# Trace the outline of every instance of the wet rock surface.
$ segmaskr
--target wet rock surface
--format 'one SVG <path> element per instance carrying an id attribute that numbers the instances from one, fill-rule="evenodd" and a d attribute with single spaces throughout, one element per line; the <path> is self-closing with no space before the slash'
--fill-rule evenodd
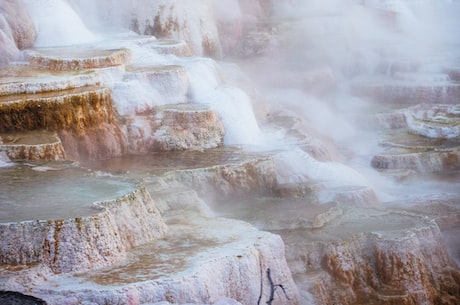
<path id="1" fill-rule="evenodd" d="M 85 5 L 114 25 L 119 21 L 137 32 L 159 36 L 114 35 L 99 43 L 34 49 L 24 53 L 26 61 L 0 70 L 0 129 L 1 133 L 0 204 L 0 295 L 51 304 L 237 304 L 452 305 L 460 303 L 460 224 L 458 68 L 450 55 L 440 54 L 444 68 L 436 73 L 430 73 L 432 56 L 422 61 L 408 57 L 399 58 L 391 42 L 367 59 L 353 44 L 346 44 L 345 54 L 333 29 L 347 28 L 349 20 L 319 4 L 313 7 L 311 20 L 283 16 L 293 2 L 302 10 L 301 1 L 228 1 L 236 10 L 219 12 L 229 18 L 216 23 L 211 0 L 190 3 L 181 0 L 126 3 L 107 1 L 72 3 L 83 12 Z M 394 26 L 404 13 L 385 1 L 359 4 L 358 11 L 369 10 L 386 25 Z M 250 77 L 240 79 L 233 65 L 189 56 L 193 55 L 220 56 L 222 49 L 233 56 L 244 55 L 240 62 Z M 255 90 L 248 95 L 228 84 L 235 82 L 246 88 L 252 87 L 251 76 L 273 100 L 267 101 Z M 235 126 L 246 136 L 244 144 L 229 145 L 225 143 Z M 246 115 L 256 110 L 262 128 L 255 133 Z M 362 119 L 350 138 L 347 122 Z M 334 66 L 339 59 L 325 49 L 349 59 L 345 65 Z M 358 78 L 370 61 L 373 73 Z M 339 112 L 357 112 L 337 122 Z M 296 30 L 312 29 L 299 39 Z M 265 131 L 274 135 L 274 139 L 264 139 Z M 41 29 L 39 44 L 46 44 Z M 342 85 L 347 85 L 347 95 L 342 95 Z M 250 105 L 238 108 L 247 99 Z M 354 80 L 343 83 L 344 76 Z"/>
<path id="2" fill-rule="evenodd" d="M 372 207 L 356 207 L 352 208 L 335 203 L 318 203 L 318 198 L 314 199 L 314 192 L 310 191 L 309 195 L 297 199 L 275 198 L 254 198 L 243 201 L 217 203 L 212 206 L 218 215 L 246 220 L 258 228 L 279 234 L 286 244 L 286 257 L 305 304 L 309 304 L 309 300 L 314 299 L 321 304 L 390 304 L 394 302 L 401 304 L 417 304 L 443 302 L 454 305 L 458 300 L 460 287 L 458 281 L 460 273 L 452 255 L 452 248 L 446 246 L 444 235 L 452 238 L 453 228 L 458 228 L 459 206 L 454 203 L 441 208 L 438 201 L 429 204 L 420 202 L 414 203 L 393 204 L 389 207 L 378 206 Z M 444 223 L 441 230 L 438 223 Z M 449 228 L 444 224 L 448 222 L 449 218 Z M 433 255 L 434 248 L 438 252 Z"/>
<path id="3" fill-rule="evenodd" d="M 86 268 L 81 264 L 71 264 L 77 269 L 71 273 L 67 269 L 59 276 L 55 265 L 51 264 L 52 273 L 47 267 L 25 267 L 20 273 L 8 267 L 9 263 L 3 262 L 1 275 L 6 287 L 33 287 L 34 294 L 43 297 L 50 304 L 60 304 L 64 302 L 71 304 L 92 300 L 98 303 L 104 302 L 108 299 L 123 303 L 134 297 L 141 303 L 165 301 L 181 303 L 204 303 L 217 301 L 221 296 L 228 296 L 246 304 L 257 302 L 258 298 L 269 299 L 270 291 L 270 282 L 266 276 L 266 270 L 271 269 L 270 277 L 275 281 L 284 284 L 288 298 L 279 293 L 276 294 L 277 304 L 298 304 L 298 292 L 284 258 L 284 245 L 279 236 L 260 231 L 246 223 L 213 216 L 206 204 L 190 189 L 180 184 L 169 182 L 166 176 L 161 180 L 144 172 L 138 173 L 145 176 L 145 182 L 155 204 L 159 206 L 168 229 L 167 234 L 156 242 L 146 242 L 133 248 L 117 264 L 114 260 L 105 268 L 96 267 Z M 56 242 L 62 238 L 68 241 L 73 239 L 72 231 L 67 228 L 73 221 L 64 219 L 60 224 L 60 233 L 55 236 Z M 136 207 L 131 202 L 120 215 L 126 219 L 144 217 L 151 218 L 143 211 L 135 211 Z M 97 221 L 99 230 L 105 232 L 102 215 L 98 215 L 96 221 L 82 217 L 78 232 L 86 232 L 86 222 Z M 134 236 L 130 238 L 129 230 L 123 229 L 116 236 L 128 239 L 115 248 L 125 247 L 127 242 L 132 243 Z M 98 247 L 111 235 L 107 232 L 98 237 Z M 81 251 L 90 250 L 92 246 L 75 243 Z M 264 286 L 263 290 L 258 285 L 247 285 L 254 280 Z M 97 265 L 95 253 L 92 253 L 92 263 Z M 114 222 L 119 225 L 126 222 L 120 218 Z M 146 234 L 139 232 L 136 238 L 145 238 Z M 66 246 L 61 245 L 60 253 L 64 254 Z M 108 210 L 117 209 L 115 201 Z M 130 215 L 129 210 L 134 211 L 138 216 Z M 64 255 L 68 259 L 76 255 Z M 108 252 L 103 256 L 109 260 Z M 46 282 L 42 282 L 39 278 L 46 278 Z M 150 232 L 146 227 L 142 224 L 142 228 Z M 178 162 L 178 160 L 167 158 L 171 161 Z M 103 201 L 99 206 L 106 206 Z M 216 282 L 223 284 L 215 286 Z M 110 244 L 115 245 L 113 239 Z"/>
<path id="4" fill-rule="evenodd" d="M 61 90 L 73 89 L 81 87 L 96 85 L 100 85 L 100 80 L 94 72 L 64 73 L 59 74 L 44 70 L 31 68 L 30 66 L 22 66 L 8 66 L 0 71 L 0 96 L 3 96 L 19 94 L 31 94 L 42 93 Z"/>
<path id="5" fill-rule="evenodd" d="M 62 143 L 56 133 L 40 132 L 33 132 L 26 133 L 18 133 L 0 134 L 0 151 L 5 152 L 10 160 L 65 160 L 65 152 Z"/>
<path id="6" fill-rule="evenodd" d="M 142 66 L 138 67 L 132 66 L 127 67 L 127 72 L 124 76 L 124 81 L 136 80 L 144 80 L 155 89 L 157 90 L 159 94 L 163 96 L 165 100 L 164 102 L 168 104 L 178 104 L 187 102 L 187 95 L 189 88 L 189 81 L 186 68 L 178 65 L 166 65 L 162 66 L 154 66 L 150 67 Z"/>
<path id="7" fill-rule="evenodd" d="M 161 54 L 173 54 L 180 57 L 192 56 L 192 52 L 189 46 L 185 41 L 181 40 L 165 39 L 156 40 L 148 44 L 147 47 L 152 49 Z"/>
<path id="8" fill-rule="evenodd" d="M 216 113 L 204 105 L 190 104 L 171 104 L 171 105 L 153 107 L 149 113 L 145 113 L 134 118 L 127 118 L 127 131 L 130 151 L 136 153 L 142 153 L 156 151 L 202 150 L 223 146 L 224 130 L 223 124 Z M 139 125 L 148 126 L 140 129 Z M 148 130 L 152 134 L 147 134 Z"/>
<path id="9" fill-rule="evenodd" d="M 405 123 L 396 126 L 392 124 L 388 127 L 398 127 L 392 129 L 380 144 L 384 149 L 382 152 L 374 156 L 371 163 L 375 168 L 382 169 L 408 169 L 420 172 L 434 172 L 453 171 L 458 170 L 460 165 L 459 160 L 459 139 L 458 130 L 459 126 L 457 109 L 459 105 L 431 105 L 423 104 L 400 110 L 394 115 L 389 113 L 388 118 L 403 114 Z"/>
<path id="10" fill-rule="evenodd" d="M 128 181 L 114 179 L 110 181 L 93 176 L 85 176 L 84 172 L 70 168 L 36 167 L 29 169 L 6 169 L 10 176 L 17 175 L 16 183 L 5 183 L 2 199 L 5 209 L 2 213 L 1 235 L 4 242 L 0 256 L 2 264 L 11 265 L 21 265 L 42 264 L 47 266 L 55 273 L 68 272 L 93 268 L 110 264 L 124 257 L 127 250 L 150 240 L 162 237 L 166 231 L 166 226 L 148 194 L 143 187 L 134 185 Z M 54 182 L 54 188 L 50 189 L 43 180 L 46 176 L 50 183 Z M 54 200 L 48 201 L 38 194 L 46 193 Z M 28 188 L 21 191 L 21 179 L 28 184 Z M 136 221 L 126 221 L 125 218 L 135 217 Z M 23 206 L 18 206 L 17 202 L 23 202 Z M 65 196 L 59 193 L 65 191 Z M 64 183 L 63 178 L 69 180 Z"/>
<path id="11" fill-rule="evenodd" d="M 90 48 L 86 49 L 82 48 L 75 50 L 75 48 L 60 48 L 57 50 L 53 48 L 51 49 L 39 49 L 27 52 L 25 56 L 26 58 L 32 66 L 48 69 L 54 71 L 70 71 L 111 67 L 123 65 L 128 62 L 130 55 L 130 51 L 125 49 L 115 50 L 101 50 Z"/>

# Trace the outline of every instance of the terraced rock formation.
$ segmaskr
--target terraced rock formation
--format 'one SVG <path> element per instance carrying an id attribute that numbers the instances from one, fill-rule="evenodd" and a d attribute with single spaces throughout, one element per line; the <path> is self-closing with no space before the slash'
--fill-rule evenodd
<path id="1" fill-rule="evenodd" d="M 372 166 L 382 169 L 407 169 L 422 172 L 438 172 L 458 170 L 460 165 L 459 160 L 458 125 L 458 105 L 428 105 L 424 104 L 411 107 L 406 109 L 402 109 L 392 114 L 387 114 L 386 117 L 393 121 L 395 117 L 400 117 L 400 124 L 389 124 L 398 128 L 392 130 L 390 135 L 380 143 L 386 149 L 372 158 Z"/>
<path id="2" fill-rule="evenodd" d="M 5 152 L 9 159 L 14 160 L 65 160 L 66 158 L 64 149 L 61 141 L 56 133 L 31 131 L 32 132 L 20 133 L 10 133 L 0 137 L 0 151 Z"/>
<path id="3" fill-rule="evenodd" d="M 458 65 L 450 51 L 419 61 L 400 56 L 397 44 L 360 40 L 348 42 L 350 23 L 357 34 L 369 23 L 355 27 L 353 22 L 376 18 L 380 25 L 404 34 L 403 13 L 393 1 L 374 1 L 331 7 L 328 2 L 280 1 L 197 1 L 149 1 L 126 2 L 80 0 L 73 3 L 54 0 L 29 3 L 35 18 L 58 7 L 72 10 L 72 19 L 88 9 L 112 25 L 119 25 L 158 37 L 127 34 L 94 35 L 86 28 L 71 28 L 76 34 L 91 33 L 84 45 L 38 48 L 22 53 L 24 61 L 6 66 L 0 73 L 0 301 L 6 295 L 37 303 L 78 305 L 113 304 L 148 305 L 156 304 L 273 305 L 339 304 L 344 305 L 452 305 L 460 303 L 460 217 Z M 235 59 L 243 68 L 195 55 L 220 56 L 222 48 L 232 56 L 242 54 L 248 57 Z M 47 46 L 46 33 L 51 27 L 42 21 L 37 43 Z M 218 22 L 219 12 L 234 14 Z M 91 25 L 92 14 L 81 17 Z M 3 30 L 0 11 L 0 38 Z"/>

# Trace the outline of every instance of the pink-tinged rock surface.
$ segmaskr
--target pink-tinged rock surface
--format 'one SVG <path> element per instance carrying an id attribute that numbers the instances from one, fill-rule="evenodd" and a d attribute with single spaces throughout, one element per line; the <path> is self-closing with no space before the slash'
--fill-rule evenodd
<path id="1" fill-rule="evenodd" d="M 43 264 L 49 268 L 55 273 L 64 273 L 101 267 L 110 265 L 124 258 L 129 250 L 135 247 L 158 238 L 164 237 L 167 228 L 153 202 L 149 194 L 142 187 L 113 200 L 97 202 L 95 214 L 66 219 L 56 219 L 14 222 L 5 223 L 1 224 L 1 233 L 3 244 L 1 255 L 1 264 L 12 265 L 26 265 Z"/>
<path id="2" fill-rule="evenodd" d="M 321 239 L 300 230 L 288 230 L 278 231 L 288 245 L 287 254 L 289 264 L 300 289 L 305 289 L 311 293 L 319 304 L 328 304 L 336 302 L 343 304 L 433 304 L 440 302 L 447 304 L 456 304 L 459 296 L 458 269 L 450 257 L 439 227 L 433 220 L 427 220 L 419 216 L 396 212 L 387 212 L 375 210 L 349 210 L 321 229 Z M 360 219 L 359 223 L 351 220 L 356 217 Z M 341 230 L 333 230 L 338 225 Z"/>
<path id="3" fill-rule="evenodd" d="M 35 27 L 26 9 L 22 0 L 5 0 L 0 3 L 0 65 L 4 65 L 11 61 L 19 59 L 20 50 L 27 48 L 32 47 L 36 36 Z"/>
<path id="4" fill-rule="evenodd" d="M 50 304 L 92 305 L 99 304 L 177 304 L 252 305 L 256 304 L 425 305 L 454 305 L 459 303 L 459 211 L 458 96 L 458 4 L 453 1 L 362 1 L 240 0 L 41 1 L 25 0 L 37 26 L 36 46 L 73 45 L 25 52 L 30 61 L 0 70 L 0 128 L 5 145 L 21 143 L 21 134 L 41 132 L 42 128 L 59 135 L 67 157 L 85 162 L 81 179 L 75 178 L 77 162 L 38 161 L 12 162 L 0 151 L 0 220 L 1 240 L 0 289 L 18 291 L 45 299 Z M 105 31 L 109 25 L 161 37 L 132 37 L 132 33 L 97 37 L 91 30 Z M 105 199 L 94 205 L 73 201 L 98 192 L 116 194 L 116 200 Z M 124 191 L 126 186 L 114 175 L 145 182 L 146 189 Z M 218 57 L 222 55 L 237 56 L 238 64 L 213 61 L 209 58 L 177 57 L 194 55 Z M 92 42 L 96 39 L 107 39 L 95 46 L 75 44 Z M 15 44 L 5 44 L 5 51 L 17 52 Z M 0 14 L 0 31 L 7 28 Z M 105 183 L 95 184 L 94 177 L 102 178 Z M 401 109 L 421 102 L 430 104 Z"/>
<path id="5" fill-rule="evenodd" d="M 201 150 L 206 149 L 215 148 L 223 145 L 224 133 L 224 128 L 220 119 L 216 113 L 204 105 L 194 104 L 174 104 L 154 107 L 147 113 L 126 118 L 125 123 L 126 132 L 129 143 L 129 150 L 134 153 L 145 153 L 155 151 Z"/>
<path id="6" fill-rule="evenodd" d="M 275 294 L 275 304 L 299 304 L 299 295 L 284 258 L 284 245 L 279 236 L 257 230 L 243 222 L 219 218 L 203 218 L 197 215 L 191 219 L 183 215 L 181 221 L 170 224 L 166 238 L 137 247 L 128 253 L 126 259 L 109 268 L 95 269 L 85 272 L 78 272 L 71 275 L 53 275 L 43 268 L 35 268 L 11 278 L 5 286 L 10 287 L 31 287 L 34 295 L 39 296 L 51 304 L 79 304 L 83 302 L 123 304 L 141 304 L 165 301 L 173 303 L 213 303 L 223 297 L 232 298 L 244 304 L 257 303 L 258 299 L 265 300 L 270 298 L 270 283 L 266 272 L 270 268 L 270 276 L 276 285 L 283 285 L 286 295 L 278 288 Z"/>

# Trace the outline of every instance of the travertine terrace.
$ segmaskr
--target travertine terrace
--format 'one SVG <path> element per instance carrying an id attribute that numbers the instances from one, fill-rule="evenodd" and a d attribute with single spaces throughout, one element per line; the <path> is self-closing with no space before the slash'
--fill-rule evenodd
<path id="1" fill-rule="evenodd" d="M 460 40 L 445 34 L 456 27 L 460 5 L 457 1 L 341 1 L 195 0 L 80 1 L 66 0 L 10 0 L 0 3 L 0 302 L 59 305 L 164 305 L 168 304 L 259 305 L 451 305 L 460 304 Z"/>

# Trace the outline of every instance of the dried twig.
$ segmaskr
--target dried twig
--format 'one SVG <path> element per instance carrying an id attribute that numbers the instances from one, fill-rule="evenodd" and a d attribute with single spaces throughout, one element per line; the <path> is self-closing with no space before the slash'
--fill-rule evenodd
<path id="1" fill-rule="evenodd" d="M 263 275 L 262 268 L 262 264 L 259 260 L 260 274 L 260 294 L 258 300 L 257 305 L 261 305 L 260 304 L 262 298 L 263 292 Z"/>
<path id="2" fill-rule="evenodd" d="M 274 299 L 274 295 L 276 290 L 276 288 L 280 287 L 282 290 L 287 300 L 290 300 L 283 285 L 279 284 L 274 284 L 274 283 L 271 277 L 271 272 L 269 267 L 267 270 L 267 275 L 270 285 L 270 295 L 269 299 L 266 303 L 267 305 L 271 305 Z"/>

